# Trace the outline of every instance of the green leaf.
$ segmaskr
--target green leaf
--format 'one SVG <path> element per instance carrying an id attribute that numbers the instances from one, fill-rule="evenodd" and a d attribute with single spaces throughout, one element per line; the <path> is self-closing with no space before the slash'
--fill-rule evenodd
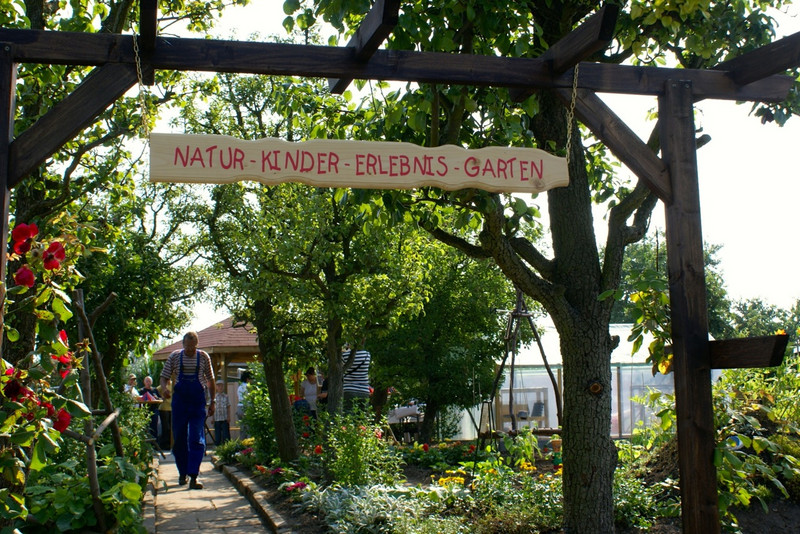
<path id="1" fill-rule="evenodd" d="M 31 471 L 38 471 L 46 465 L 47 458 L 46 451 L 46 441 L 39 439 L 36 443 L 33 449 L 33 453 L 31 458 L 30 467 Z"/>
<path id="2" fill-rule="evenodd" d="M 74 400 L 68 399 L 66 408 L 69 413 L 74 416 L 86 416 L 91 415 L 91 411 L 84 403 Z"/>
<path id="3" fill-rule="evenodd" d="M 122 495 L 127 499 L 133 502 L 137 502 L 140 500 L 142 493 L 141 487 L 138 484 L 131 482 L 125 484 L 122 488 Z"/>
<path id="4" fill-rule="evenodd" d="M 19 332 L 15 328 L 8 326 L 6 328 L 6 335 L 9 341 L 11 342 L 15 342 L 19 340 L 20 336 Z"/>
<path id="5" fill-rule="evenodd" d="M 283 5 L 283 10 L 285 14 L 290 15 L 300 9 L 300 0 L 286 0 Z"/>
<path id="6" fill-rule="evenodd" d="M 755 436 L 752 443 L 752 447 L 757 454 L 759 454 L 765 450 L 769 449 L 770 444 L 769 440 L 761 436 Z"/>
<path id="7" fill-rule="evenodd" d="M 35 432 L 31 431 L 19 431 L 9 436 L 9 440 L 13 443 L 17 445 L 25 446 L 29 446 L 35 436 Z"/>

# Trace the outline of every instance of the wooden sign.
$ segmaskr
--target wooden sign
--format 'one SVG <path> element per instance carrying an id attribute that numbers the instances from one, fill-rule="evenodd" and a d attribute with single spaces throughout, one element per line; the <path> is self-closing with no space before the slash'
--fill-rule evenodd
<path id="1" fill-rule="evenodd" d="M 313 140 L 295 143 L 273 138 L 251 141 L 216 135 L 154 134 L 150 138 L 150 180 L 160 182 L 220 183 L 252 180 L 273 184 L 294 181 L 320 187 L 341 187 L 387 189 L 408 189 L 431 185 L 447 190 L 478 188 L 493 192 L 522 192 L 535 193 L 569 184 L 566 160 L 538 149 L 524 148 L 491 147 L 469 150 L 451 145 L 434 148 L 426 148 L 406 143 L 339 140 Z"/>

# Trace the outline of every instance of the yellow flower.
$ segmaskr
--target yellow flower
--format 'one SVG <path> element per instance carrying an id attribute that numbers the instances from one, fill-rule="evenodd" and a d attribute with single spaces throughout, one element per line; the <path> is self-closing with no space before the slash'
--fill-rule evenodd
<path id="1" fill-rule="evenodd" d="M 439 479 L 438 484 L 443 487 L 454 485 L 464 485 L 465 479 L 462 477 L 443 477 Z"/>
<path id="2" fill-rule="evenodd" d="M 775 335 L 786 335 L 786 331 L 783 329 L 778 329 L 775 333 Z"/>
<path id="3" fill-rule="evenodd" d="M 528 461 L 523 460 L 520 464 L 520 469 L 524 471 L 535 471 L 536 467 Z"/>

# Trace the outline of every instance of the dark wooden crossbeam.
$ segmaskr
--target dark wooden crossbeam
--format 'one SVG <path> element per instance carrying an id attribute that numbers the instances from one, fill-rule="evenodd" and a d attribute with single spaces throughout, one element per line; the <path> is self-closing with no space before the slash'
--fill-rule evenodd
<path id="1" fill-rule="evenodd" d="M 774 74 L 780 73 L 800 66 L 800 32 L 799 32 L 717 65 L 713 69 L 726 71 L 735 83 L 744 85 Z"/>
<path id="2" fill-rule="evenodd" d="M 593 92 L 581 89 L 577 91 L 575 102 L 575 114 L 592 132 L 595 136 L 607 146 L 616 157 L 649 186 L 652 191 L 665 203 L 670 203 L 672 194 L 668 169 L 662 160 Z M 573 94 L 571 89 L 558 89 L 556 94 L 569 106 Z"/>
<path id="3" fill-rule="evenodd" d="M 111 63 L 91 72 L 77 88 L 15 139 L 10 145 L 9 158 L 9 189 L 19 183 L 21 179 L 42 163 L 64 144 L 93 122 L 96 117 L 134 85 L 138 80 L 135 66 L 131 64 Z"/>
<path id="4" fill-rule="evenodd" d="M 180 71 L 234 72 L 268 75 L 412 81 L 427 83 L 524 88 L 536 87 L 553 89 L 573 87 L 572 70 L 559 75 L 552 74 L 546 61 L 540 59 L 514 58 L 426 52 L 378 50 L 367 63 L 359 63 L 347 48 L 274 43 L 261 43 L 160 37 L 156 39 L 156 48 L 152 57 L 152 68 Z M 726 100 L 780 102 L 785 99 L 794 80 L 791 76 L 775 75 L 744 86 L 738 86 L 722 71 L 581 63 L 578 87 L 594 91 L 626 94 L 661 95 L 667 80 L 678 79 L 691 81 L 695 98 L 713 98 Z M 115 62 L 134 63 L 132 36 L 1 29 L 0 41 L 12 45 L 12 53 L 16 62 L 93 65 Z"/>
<path id="5" fill-rule="evenodd" d="M 776 335 L 759 337 L 710 341 L 709 347 L 711 359 L 711 369 L 750 368 L 758 368 L 778 366 L 782 363 L 789 340 L 788 335 Z"/>
<path id="6" fill-rule="evenodd" d="M 619 6 L 607 4 L 578 27 L 550 47 L 538 59 L 546 61 L 553 74 L 562 74 L 596 52 L 607 47 L 612 39 L 619 11 Z M 518 102 L 527 98 L 533 93 L 534 87 L 509 91 L 511 99 Z"/>
<path id="7" fill-rule="evenodd" d="M 354 55 L 358 61 L 365 62 L 371 58 L 385 40 L 391 33 L 398 22 L 400 0 L 377 0 L 372 8 L 346 46 L 353 49 Z M 341 94 L 352 81 L 352 78 L 328 79 L 330 91 L 335 94 Z"/>

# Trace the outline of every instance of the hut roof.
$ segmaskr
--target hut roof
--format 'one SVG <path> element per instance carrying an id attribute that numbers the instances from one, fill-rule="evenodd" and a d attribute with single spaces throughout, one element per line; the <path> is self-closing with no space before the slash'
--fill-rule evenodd
<path id="1" fill-rule="evenodd" d="M 230 317 L 197 332 L 198 336 L 198 348 L 205 351 L 211 355 L 225 355 L 251 357 L 259 353 L 257 335 L 254 328 L 251 324 L 233 323 L 234 318 Z M 153 355 L 154 360 L 166 360 L 170 353 L 182 349 L 182 341 L 178 341 L 157 351 Z"/>

